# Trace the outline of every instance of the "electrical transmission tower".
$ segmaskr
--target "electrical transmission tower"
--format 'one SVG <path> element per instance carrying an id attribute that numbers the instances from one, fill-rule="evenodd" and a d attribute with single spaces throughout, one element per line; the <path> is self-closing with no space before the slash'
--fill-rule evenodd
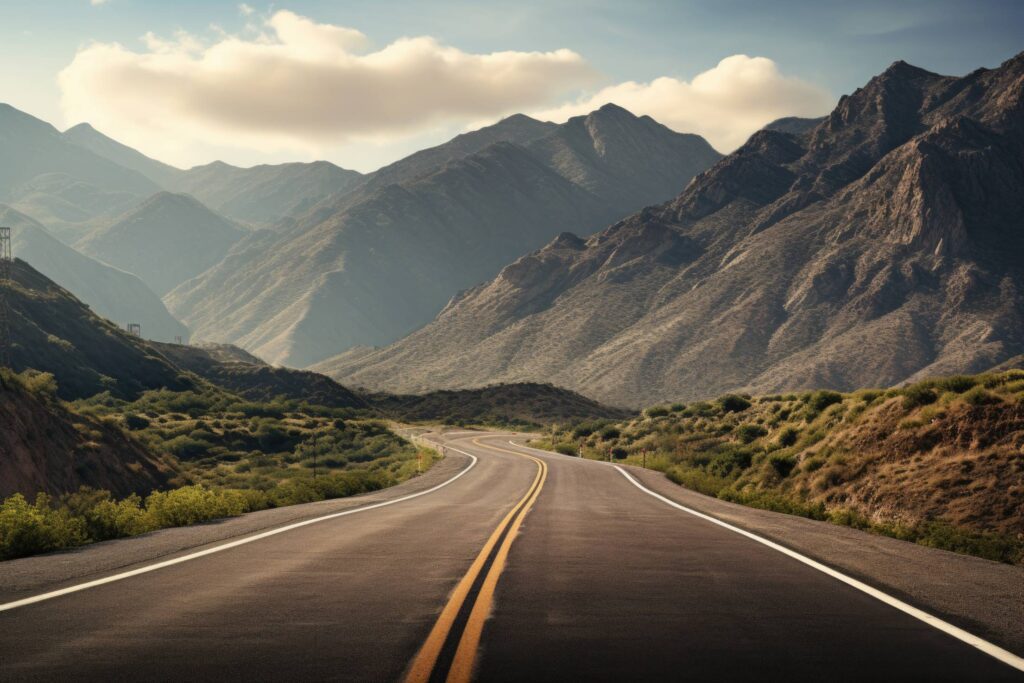
<path id="1" fill-rule="evenodd" d="M 137 337 L 141 337 L 141 324 L 137 323 L 127 323 L 127 330 L 128 334 Z"/>
<path id="2" fill-rule="evenodd" d="M 8 297 L 11 284 L 12 255 L 11 244 L 11 229 L 7 227 L 0 227 L 0 366 L 11 367 L 11 350 L 10 311 Z"/>

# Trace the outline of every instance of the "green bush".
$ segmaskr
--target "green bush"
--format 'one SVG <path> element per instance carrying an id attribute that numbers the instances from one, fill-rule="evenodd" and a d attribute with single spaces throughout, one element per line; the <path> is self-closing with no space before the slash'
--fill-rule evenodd
<path id="1" fill-rule="evenodd" d="M 906 388 L 902 390 L 903 398 L 903 406 L 905 410 L 911 410 L 918 407 L 934 403 L 938 397 L 935 391 L 927 384 L 918 384 Z"/>
<path id="2" fill-rule="evenodd" d="M 740 395 L 730 394 L 719 398 L 718 403 L 725 412 L 742 412 L 751 406 L 750 401 Z"/>
<path id="3" fill-rule="evenodd" d="M 628 451 L 626 449 L 619 447 L 614 447 L 611 452 L 612 457 L 617 460 L 621 460 L 625 459 L 628 455 Z"/>
<path id="4" fill-rule="evenodd" d="M 734 433 L 743 444 L 748 444 L 761 437 L 767 434 L 767 430 L 762 426 L 755 424 L 742 424 L 736 428 Z"/>
<path id="5" fill-rule="evenodd" d="M 573 456 L 577 455 L 577 449 L 570 443 L 559 443 L 555 445 L 555 452 L 565 455 Z"/>
<path id="6" fill-rule="evenodd" d="M 660 406 L 649 407 L 645 412 L 646 416 L 650 418 L 654 418 L 667 416 L 669 413 L 668 407 Z"/>
<path id="7" fill-rule="evenodd" d="M 132 431 L 136 431 L 148 428 L 151 423 L 147 418 L 135 413 L 127 413 L 124 418 L 126 428 Z"/>
<path id="8" fill-rule="evenodd" d="M 812 393 L 809 398 L 808 403 L 815 411 L 820 412 L 832 405 L 842 402 L 843 398 L 842 394 L 832 391 L 827 391 L 823 390 Z"/>
<path id="9" fill-rule="evenodd" d="M 962 400 L 969 405 L 974 406 L 978 406 L 989 405 L 999 403 L 1001 399 L 997 396 L 987 391 L 980 385 L 961 395 Z"/>
<path id="10" fill-rule="evenodd" d="M 149 495 L 146 500 L 146 508 L 157 527 L 184 526 L 219 518 L 234 516 L 247 512 L 247 499 L 237 491 L 229 490 L 211 490 L 195 484 L 166 492 L 156 492 Z"/>
<path id="11" fill-rule="evenodd" d="M 612 440 L 620 438 L 621 433 L 619 429 L 615 427 L 605 427 L 600 433 L 601 438 L 604 440 Z"/>
<path id="12" fill-rule="evenodd" d="M 65 509 L 55 509 L 51 504 L 51 498 L 41 492 L 37 497 L 35 503 L 30 505 L 21 494 L 14 494 L 0 504 L 0 559 L 9 559 L 52 550 L 77 546 L 87 542 L 87 534 L 84 521 L 75 517 Z"/>
<path id="13" fill-rule="evenodd" d="M 941 391 L 947 391 L 959 394 L 963 393 L 971 389 L 977 384 L 977 380 L 973 377 L 960 375 L 937 379 L 934 382 L 934 386 Z"/>
<path id="14" fill-rule="evenodd" d="M 769 457 L 768 461 L 771 466 L 778 475 L 783 478 L 788 477 L 796 466 L 797 462 L 793 456 L 780 453 L 772 453 Z"/>
<path id="15" fill-rule="evenodd" d="M 798 429 L 791 427 L 784 427 L 779 433 L 776 441 L 779 446 L 783 448 L 793 446 L 798 440 L 800 433 Z"/>

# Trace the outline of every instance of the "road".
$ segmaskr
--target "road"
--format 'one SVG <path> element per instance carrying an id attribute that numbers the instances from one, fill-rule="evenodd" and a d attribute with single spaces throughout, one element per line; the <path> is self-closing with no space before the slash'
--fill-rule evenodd
<path id="1" fill-rule="evenodd" d="M 657 499 L 607 464 L 545 454 L 510 443 L 509 436 L 461 434 L 448 436 L 455 476 L 403 500 L 396 492 L 382 504 L 371 496 L 351 512 L 215 551 L 223 542 L 60 581 L 32 592 L 36 595 L 141 568 L 137 575 L 0 611 L 0 677 L 4 680 L 177 680 L 186 679 L 254 680 L 463 681 L 777 680 L 1023 680 L 1024 674 L 975 647 L 783 552 Z M 94 547 L 95 553 L 126 553 L 140 538 Z M 207 554 L 149 571 L 153 564 L 213 549 Z M 6 594 L 0 585 L 0 604 L 31 596 Z"/>

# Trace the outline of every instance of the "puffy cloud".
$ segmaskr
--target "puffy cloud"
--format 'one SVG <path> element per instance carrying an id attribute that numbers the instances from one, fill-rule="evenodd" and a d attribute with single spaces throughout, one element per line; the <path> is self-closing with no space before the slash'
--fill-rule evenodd
<path id="1" fill-rule="evenodd" d="M 145 51 L 134 51 L 116 43 L 94 43 L 81 48 L 59 77 L 64 115 L 69 122 L 87 121 L 152 154 L 180 162 L 185 160 L 184 147 L 198 142 L 220 147 L 231 146 L 263 151 L 302 150 L 309 153 L 342 143 L 416 135 L 436 126 L 463 125 L 471 121 L 551 105 L 594 80 L 593 72 L 580 56 L 573 51 L 468 53 L 426 37 L 402 38 L 378 50 L 367 51 L 368 38 L 353 28 L 319 23 L 282 9 L 268 18 L 254 37 L 223 35 L 208 43 L 183 32 L 168 40 L 148 33 L 143 39 Z"/>
<path id="2" fill-rule="evenodd" d="M 775 119 L 787 116 L 819 116 L 828 112 L 835 104 L 835 99 L 823 89 L 795 78 L 784 76 L 771 59 L 738 54 L 723 59 L 713 68 L 698 75 L 688 82 L 670 77 L 661 77 L 647 83 L 626 82 L 606 87 L 592 95 L 570 104 L 535 112 L 535 116 L 561 122 L 569 117 L 590 112 L 612 101 L 638 115 L 646 114 L 676 131 L 701 134 L 719 150 L 725 152 L 731 151 L 743 143 L 750 134 Z"/>

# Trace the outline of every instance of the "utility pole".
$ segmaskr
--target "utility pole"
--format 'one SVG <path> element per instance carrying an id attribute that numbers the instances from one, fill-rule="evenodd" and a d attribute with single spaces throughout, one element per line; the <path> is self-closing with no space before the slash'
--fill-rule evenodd
<path id="1" fill-rule="evenodd" d="M 9 297 L 8 291 L 11 286 L 12 253 L 11 246 L 11 227 L 0 227 L 0 366 L 11 367 L 11 343 Z"/>
<path id="2" fill-rule="evenodd" d="M 137 323 L 127 323 L 127 331 L 129 335 L 137 337 L 141 337 L 141 324 Z"/>

